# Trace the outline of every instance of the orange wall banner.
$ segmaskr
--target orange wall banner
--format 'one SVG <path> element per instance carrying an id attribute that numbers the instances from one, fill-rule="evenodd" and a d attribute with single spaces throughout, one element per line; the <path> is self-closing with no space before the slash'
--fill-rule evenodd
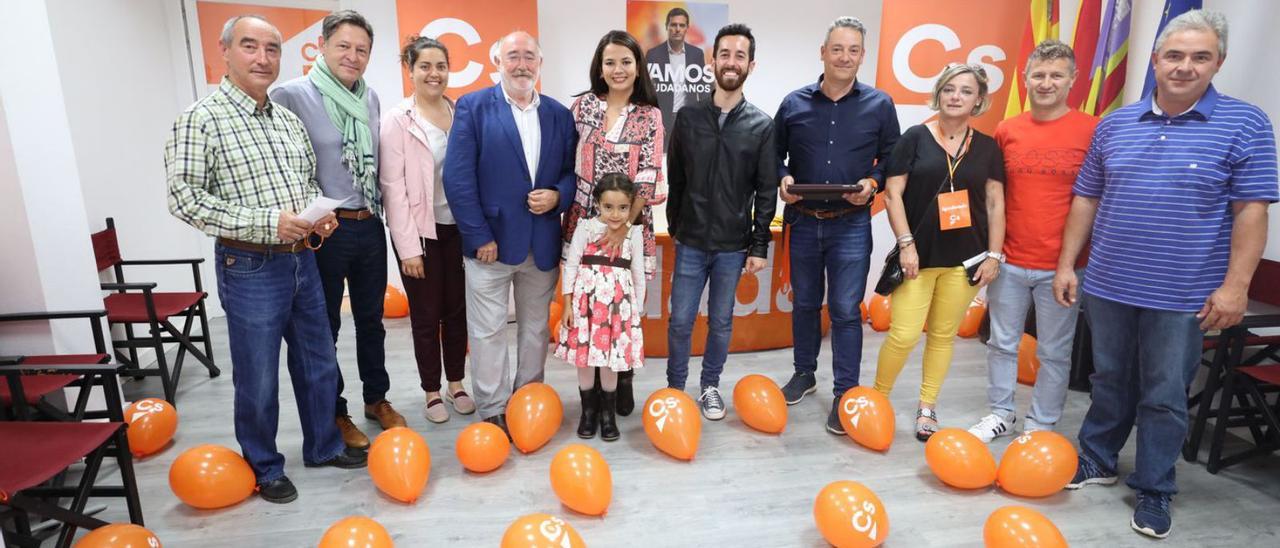
<path id="1" fill-rule="evenodd" d="M 781 243 L 781 229 L 775 228 L 769 250 L 768 267 L 755 274 L 743 274 L 737 289 L 730 352 L 752 351 L 790 347 L 792 343 L 791 318 L 792 302 L 791 295 L 782 293 L 780 280 L 784 258 L 779 252 Z M 668 355 L 667 329 L 669 324 L 671 281 L 675 266 L 675 249 L 673 240 L 668 234 L 660 233 L 656 235 L 660 264 L 656 277 L 648 282 L 643 325 L 646 358 L 664 357 Z M 705 290 L 692 336 L 692 355 L 701 355 L 704 351 L 707 329 L 706 304 L 707 294 Z M 822 329 L 824 336 L 829 329 L 829 320 L 824 310 L 822 317 Z"/>
<path id="2" fill-rule="evenodd" d="M 877 65 L 876 87 L 885 91 L 895 100 L 902 129 L 930 120 L 936 113 L 926 107 L 936 78 L 949 63 L 976 63 L 983 66 L 988 76 L 993 102 L 990 111 L 974 120 L 974 128 L 991 135 L 1005 112 L 1020 44 L 1030 4 L 1025 0 L 988 0 L 977 10 L 973 3 L 947 0 L 897 0 L 884 3 L 880 34 L 881 40 Z"/>
<path id="3" fill-rule="evenodd" d="M 396 0 L 396 10 L 400 37 L 421 35 L 439 39 L 449 49 L 451 69 L 448 95 L 456 99 L 467 93 L 492 86 L 499 81 L 499 75 L 492 59 L 497 54 L 498 40 L 512 31 L 523 30 L 538 37 L 537 0 L 475 0 L 447 2 L 442 1 Z M 407 97 L 413 91 L 406 72 L 403 77 L 404 92 Z"/>
<path id="4" fill-rule="evenodd" d="M 206 82 L 211 87 L 217 87 L 226 71 L 219 42 L 224 23 L 232 17 L 253 14 L 263 16 L 281 32 L 283 41 L 279 82 L 284 82 L 306 74 L 319 52 L 319 41 L 321 34 L 321 22 L 329 11 L 206 1 L 197 1 L 196 9 Z"/>

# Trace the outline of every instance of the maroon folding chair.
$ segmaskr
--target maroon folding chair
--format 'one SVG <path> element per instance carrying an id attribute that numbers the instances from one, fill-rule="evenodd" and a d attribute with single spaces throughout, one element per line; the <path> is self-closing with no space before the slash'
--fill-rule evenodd
<path id="1" fill-rule="evenodd" d="M 0 439 L 6 440 L 0 459 L 0 523 L 6 545 L 38 547 L 53 531 L 44 530 L 32 531 L 32 517 L 48 518 L 61 523 L 56 547 L 70 547 L 78 528 L 94 529 L 108 524 L 85 513 L 88 499 L 98 497 L 121 497 L 125 499 L 131 522 L 144 526 L 143 515 L 124 424 L 121 397 L 116 380 L 121 364 L 80 364 L 28 365 L 20 363 L 0 366 L 0 372 L 12 394 L 16 414 L 21 420 L 31 416 L 21 376 L 72 375 L 94 380 L 103 387 L 109 422 L 0 421 Z M 121 478 L 121 485 L 99 485 L 97 479 L 103 460 L 108 456 L 116 458 Z M 75 485 L 67 485 L 61 479 L 69 474 L 68 469 L 81 461 L 85 464 Z M 59 503 L 60 499 L 71 499 L 65 507 Z M 19 360 L 0 360 L 2 364 Z"/>
<path id="2" fill-rule="evenodd" d="M 31 375 L 18 378 L 23 386 L 26 403 L 42 415 L 53 420 L 79 421 L 88 418 L 106 418 L 106 411 L 86 411 L 90 391 L 84 377 L 77 375 Z M 45 365 L 91 363 L 106 363 L 110 361 L 106 348 L 101 321 L 107 314 L 105 310 L 91 311 L 36 312 L 0 314 L 0 324 L 13 324 L 23 322 L 40 322 L 56 320 L 87 319 L 94 343 L 95 353 L 90 354 L 26 355 L 22 363 L 29 365 Z M 69 412 L 46 400 L 46 396 L 69 386 L 81 387 L 76 403 Z M 0 418 L 13 409 L 12 395 L 7 383 L 0 383 Z"/>
<path id="3" fill-rule="evenodd" d="M 1248 365 L 1227 369 L 1222 392 L 1216 412 L 1215 426 L 1206 467 L 1209 472 L 1215 474 L 1221 469 L 1254 457 L 1270 454 L 1280 449 L 1280 396 L 1273 402 L 1268 402 L 1268 396 L 1280 393 L 1280 364 Z M 1252 446 L 1229 455 L 1224 455 L 1227 428 L 1245 427 L 1249 429 Z"/>
<path id="4" fill-rule="evenodd" d="M 176 404 L 176 392 L 185 356 L 188 352 L 206 367 L 211 378 L 219 376 L 220 371 L 213 361 L 205 303 L 207 293 L 203 290 L 199 267 L 203 259 L 122 260 L 113 218 L 106 218 L 106 230 L 92 234 L 92 240 L 98 271 L 113 268 L 115 283 L 102 283 L 102 290 L 117 291 L 104 299 L 108 323 L 124 325 L 125 338 L 111 340 L 117 356 L 126 366 L 124 374 L 139 378 L 145 376 L 160 376 L 165 397 L 168 402 Z M 125 279 L 123 266 L 190 264 L 195 291 L 185 292 L 155 292 L 156 283 L 128 283 Z M 156 354 L 157 370 L 144 369 L 138 359 L 137 348 L 153 348 Z M 176 358 L 171 368 L 164 353 L 164 344 L 179 344 Z M 146 324 L 149 328 L 149 336 L 134 336 L 134 324 Z M 191 331 L 198 318 L 200 325 L 200 334 L 192 335 Z M 172 320 L 180 317 L 184 322 L 182 329 L 177 329 Z M 120 352 L 120 348 L 128 349 L 128 357 Z M 195 346 L 196 342 L 203 343 L 203 350 Z"/>

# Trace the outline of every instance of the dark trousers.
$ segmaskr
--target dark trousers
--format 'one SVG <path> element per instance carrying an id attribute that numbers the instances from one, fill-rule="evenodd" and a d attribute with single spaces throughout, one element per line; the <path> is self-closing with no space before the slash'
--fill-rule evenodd
<path id="1" fill-rule="evenodd" d="M 365 404 L 372 404 L 383 400 L 390 387 L 389 377 L 385 365 L 385 330 L 383 324 L 384 297 L 387 283 L 386 237 L 382 221 L 375 216 L 363 220 L 339 219 L 339 226 L 316 253 L 316 260 L 323 287 L 327 313 L 335 345 L 341 328 L 341 308 L 345 283 L 350 299 L 356 334 L 357 365 L 362 385 L 362 396 Z M 347 401 L 342 395 L 345 384 L 339 371 L 336 412 L 337 416 L 348 416 Z"/>
<path id="2" fill-rule="evenodd" d="M 437 240 L 421 239 L 425 275 L 422 279 L 405 276 L 401 270 L 401 278 L 408 298 L 415 356 L 423 390 L 427 392 L 439 392 L 443 386 L 440 379 L 442 364 L 447 381 L 459 382 L 464 379 L 468 340 L 466 316 L 465 281 L 460 234 L 456 225 L 436 223 Z"/>

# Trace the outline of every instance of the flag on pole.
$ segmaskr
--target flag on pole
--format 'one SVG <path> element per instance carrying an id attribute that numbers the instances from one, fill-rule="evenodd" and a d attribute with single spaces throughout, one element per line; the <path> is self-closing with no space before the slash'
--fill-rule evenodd
<path id="1" fill-rule="evenodd" d="M 1074 52 L 1078 71 L 1078 76 L 1069 93 L 1068 100 L 1068 107 L 1079 110 L 1089 95 L 1091 84 L 1091 62 L 1094 57 L 1100 33 L 1100 23 L 1102 15 L 1102 0 L 1082 0 L 1078 7 L 1074 35 L 1070 44 Z"/>
<path id="2" fill-rule="evenodd" d="M 1010 87 L 1010 93 L 1005 112 L 1004 118 L 1011 118 L 1030 108 L 1029 99 L 1025 93 L 1025 76 L 1027 60 L 1034 49 L 1039 43 L 1047 39 L 1057 39 L 1059 35 L 1059 0 L 1031 0 L 1027 23 L 1022 37 L 1019 54 Z"/>
<path id="3" fill-rule="evenodd" d="M 1192 9 L 1202 9 L 1203 5 L 1203 0 L 1166 0 L 1163 12 L 1156 33 L 1157 39 L 1170 20 Z M 1148 59 L 1148 66 L 1142 93 L 1143 98 L 1148 96 L 1154 88 L 1155 84 L 1153 67 Z M 1153 43 L 1153 54 L 1154 52 L 1154 41 Z"/>
<path id="4" fill-rule="evenodd" d="M 1107 8 L 1101 23 L 1100 34 L 1090 68 L 1090 89 L 1079 110 L 1097 116 L 1102 116 L 1120 107 L 1122 103 L 1127 63 L 1128 43 L 1131 19 L 1131 0 L 1108 0 Z"/>

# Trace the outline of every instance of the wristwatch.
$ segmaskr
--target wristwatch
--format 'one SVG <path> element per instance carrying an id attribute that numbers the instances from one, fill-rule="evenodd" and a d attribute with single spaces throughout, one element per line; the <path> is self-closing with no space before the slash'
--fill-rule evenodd
<path id="1" fill-rule="evenodd" d="M 1004 263 L 1006 260 L 1006 256 L 1004 253 L 994 252 L 988 252 L 988 258 L 992 258 L 996 260 L 1001 263 Z"/>

